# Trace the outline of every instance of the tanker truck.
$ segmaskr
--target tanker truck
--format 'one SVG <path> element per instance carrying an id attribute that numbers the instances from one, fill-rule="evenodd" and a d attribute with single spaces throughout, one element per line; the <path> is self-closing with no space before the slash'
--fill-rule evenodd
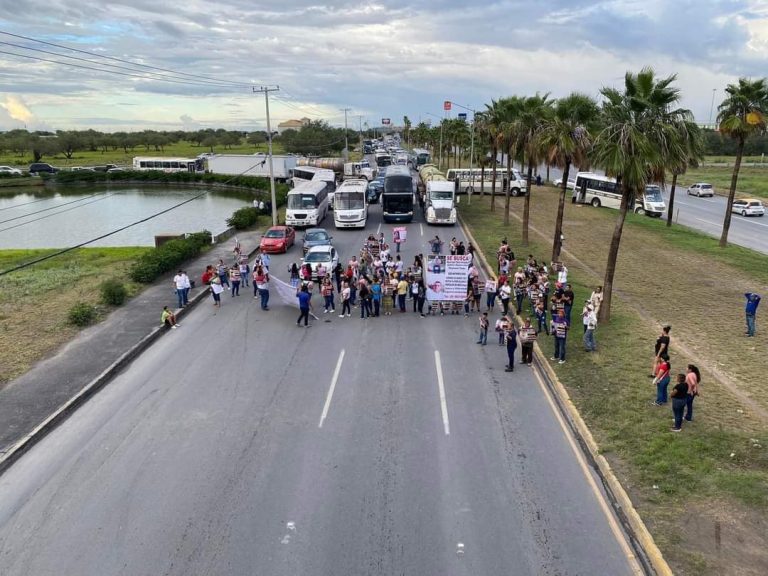
<path id="1" fill-rule="evenodd" d="M 420 181 L 424 189 L 423 196 L 423 207 L 426 220 L 428 224 L 446 224 L 455 225 L 457 220 L 455 183 L 447 180 L 444 174 L 433 165 L 424 165 L 419 171 Z"/>

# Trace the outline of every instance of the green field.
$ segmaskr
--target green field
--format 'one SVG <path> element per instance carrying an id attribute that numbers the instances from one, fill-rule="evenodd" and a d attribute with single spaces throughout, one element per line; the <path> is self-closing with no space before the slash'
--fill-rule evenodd
<path id="1" fill-rule="evenodd" d="M 183 141 L 164 146 L 163 150 L 156 150 L 152 147 L 138 146 L 127 153 L 121 148 L 105 152 L 99 151 L 76 151 L 71 160 L 67 159 L 62 153 L 52 157 L 43 157 L 41 161 L 60 168 L 69 168 L 75 166 L 90 166 L 108 164 L 114 164 L 122 166 L 130 166 L 134 156 L 157 156 L 193 158 L 204 152 L 211 152 L 211 148 L 197 145 L 187 141 Z M 252 145 L 243 143 L 226 149 L 223 145 L 213 146 L 213 152 L 223 154 L 252 154 L 260 152 L 267 153 L 267 144 Z M 15 154 L 6 153 L 0 156 L 0 165 L 7 165 L 24 169 L 28 168 L 33 160 L 30 153 L 21 158 Z M 281 155 L 284 151 L 282 145 L 276 142 L 273 146 L 273 153 Z"/>
<path id="2" fill-rule="evenodd" d="M 685 174 L 678 177 L 678 183 L 682 188 L 683 193 L 688 186 L 697 182 L 708 182 L 714 186 L 716 194 L 727 195 L 730 189 L 733 168 L 732 167 L 733 158 L 730 158 L 731 165 L 725 166 L 704 166 L 695 169 L 691 169 Z M 755 166 L 742 166 L 739 173 L 736 197 L 748 197 L 752 196 L 768 198 L 768 164 Z M 668 182 L 671 182 L 671 176 L 668 176 Z"/>

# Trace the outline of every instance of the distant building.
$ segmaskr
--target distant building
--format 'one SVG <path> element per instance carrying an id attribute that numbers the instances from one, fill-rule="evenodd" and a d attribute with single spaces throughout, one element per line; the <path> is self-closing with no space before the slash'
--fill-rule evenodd
<path id="1" fill-rule="evenodd" d="M 298 120 L 293 119 L 282 122 L 278 124 L 277 129 L 278 134 L 281 134 L 285 131 L 291 129 L 298 131 L 304 126 L 310 123 L 310 118 L 302 118 Z"/>

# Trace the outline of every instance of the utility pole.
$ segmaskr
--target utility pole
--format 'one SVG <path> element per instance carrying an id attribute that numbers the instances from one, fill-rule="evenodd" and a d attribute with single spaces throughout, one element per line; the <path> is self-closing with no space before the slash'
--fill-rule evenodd
<path id="1" fill-rule="evenodd" d="M 712 98 L 710 111 L 709 120 L 709 124 L 711 128 L 712 126 L 712 120 L 714 105 L 715 96 L 717 89 L 713 87 L 712 92 Z"/>
<path id="2" fill-rule="evenodd" d="M 253 87 L 253 93 L 264 93 L 265 97 L 268 144 L 268 162 L 270 182 L 272 214 L 272 222 L 273 226 L 278 225 L 277 212 L 277 206 L 275 184 L 273 165 L 272 134 L 271 130 L 268 95 L 271 92 L 275 92 L 279 91 L 279 86 L 262 86 L 260 87 Z"/>
<path id="3" fill-rule="evenodd" d="M 359 123 L 359 140 L 360 140 L 359 144 L 361 152 L 363 158 L 364 160 L 364 146 L 363 142 L 362 121 L 362 115 L 358 115 Z"/>
<path id="4" fill-rule="evenodd" d="M 345 108 L 341 110 L 344 112 L 344 119 L 345 141 L 345 151 L 344 156 L 345 162 L 349 160 L 348 137 L 347 116 L 347 112 L 351 110 L 350 108 Z"/>
<path id="5" fill-rule="evenodd" d="M 473 113 L 471 126 L 470 165 L 470 190 L 468 193 L 468 204 L 471 204 L 471 196 L 474 190 L 474 139 L 476 110 L 466 106 L 451 101 L 452 104 Z"/>

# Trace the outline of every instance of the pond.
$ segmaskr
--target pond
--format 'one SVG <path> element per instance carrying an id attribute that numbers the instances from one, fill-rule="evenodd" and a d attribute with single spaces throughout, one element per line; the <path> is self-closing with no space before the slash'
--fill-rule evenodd
<path id="1" fill-rule="evenodd" d="M 169 211 L 93 243 L 88 246 L 153 246 L 155 235 L 194 232 L 206 229 L 216 235 L 227 228 L 226 220 L 237 209 L 251 205 L 252 197 L 248 192 L 218 190 L 206 193 L 205 188 L 131 186 L 121 187 L 78 187 L 65 188 L 21 188 L 0 196 L 0 249 L 63 248 L 80 244 L 156 214 L 165 210 Z"/>

